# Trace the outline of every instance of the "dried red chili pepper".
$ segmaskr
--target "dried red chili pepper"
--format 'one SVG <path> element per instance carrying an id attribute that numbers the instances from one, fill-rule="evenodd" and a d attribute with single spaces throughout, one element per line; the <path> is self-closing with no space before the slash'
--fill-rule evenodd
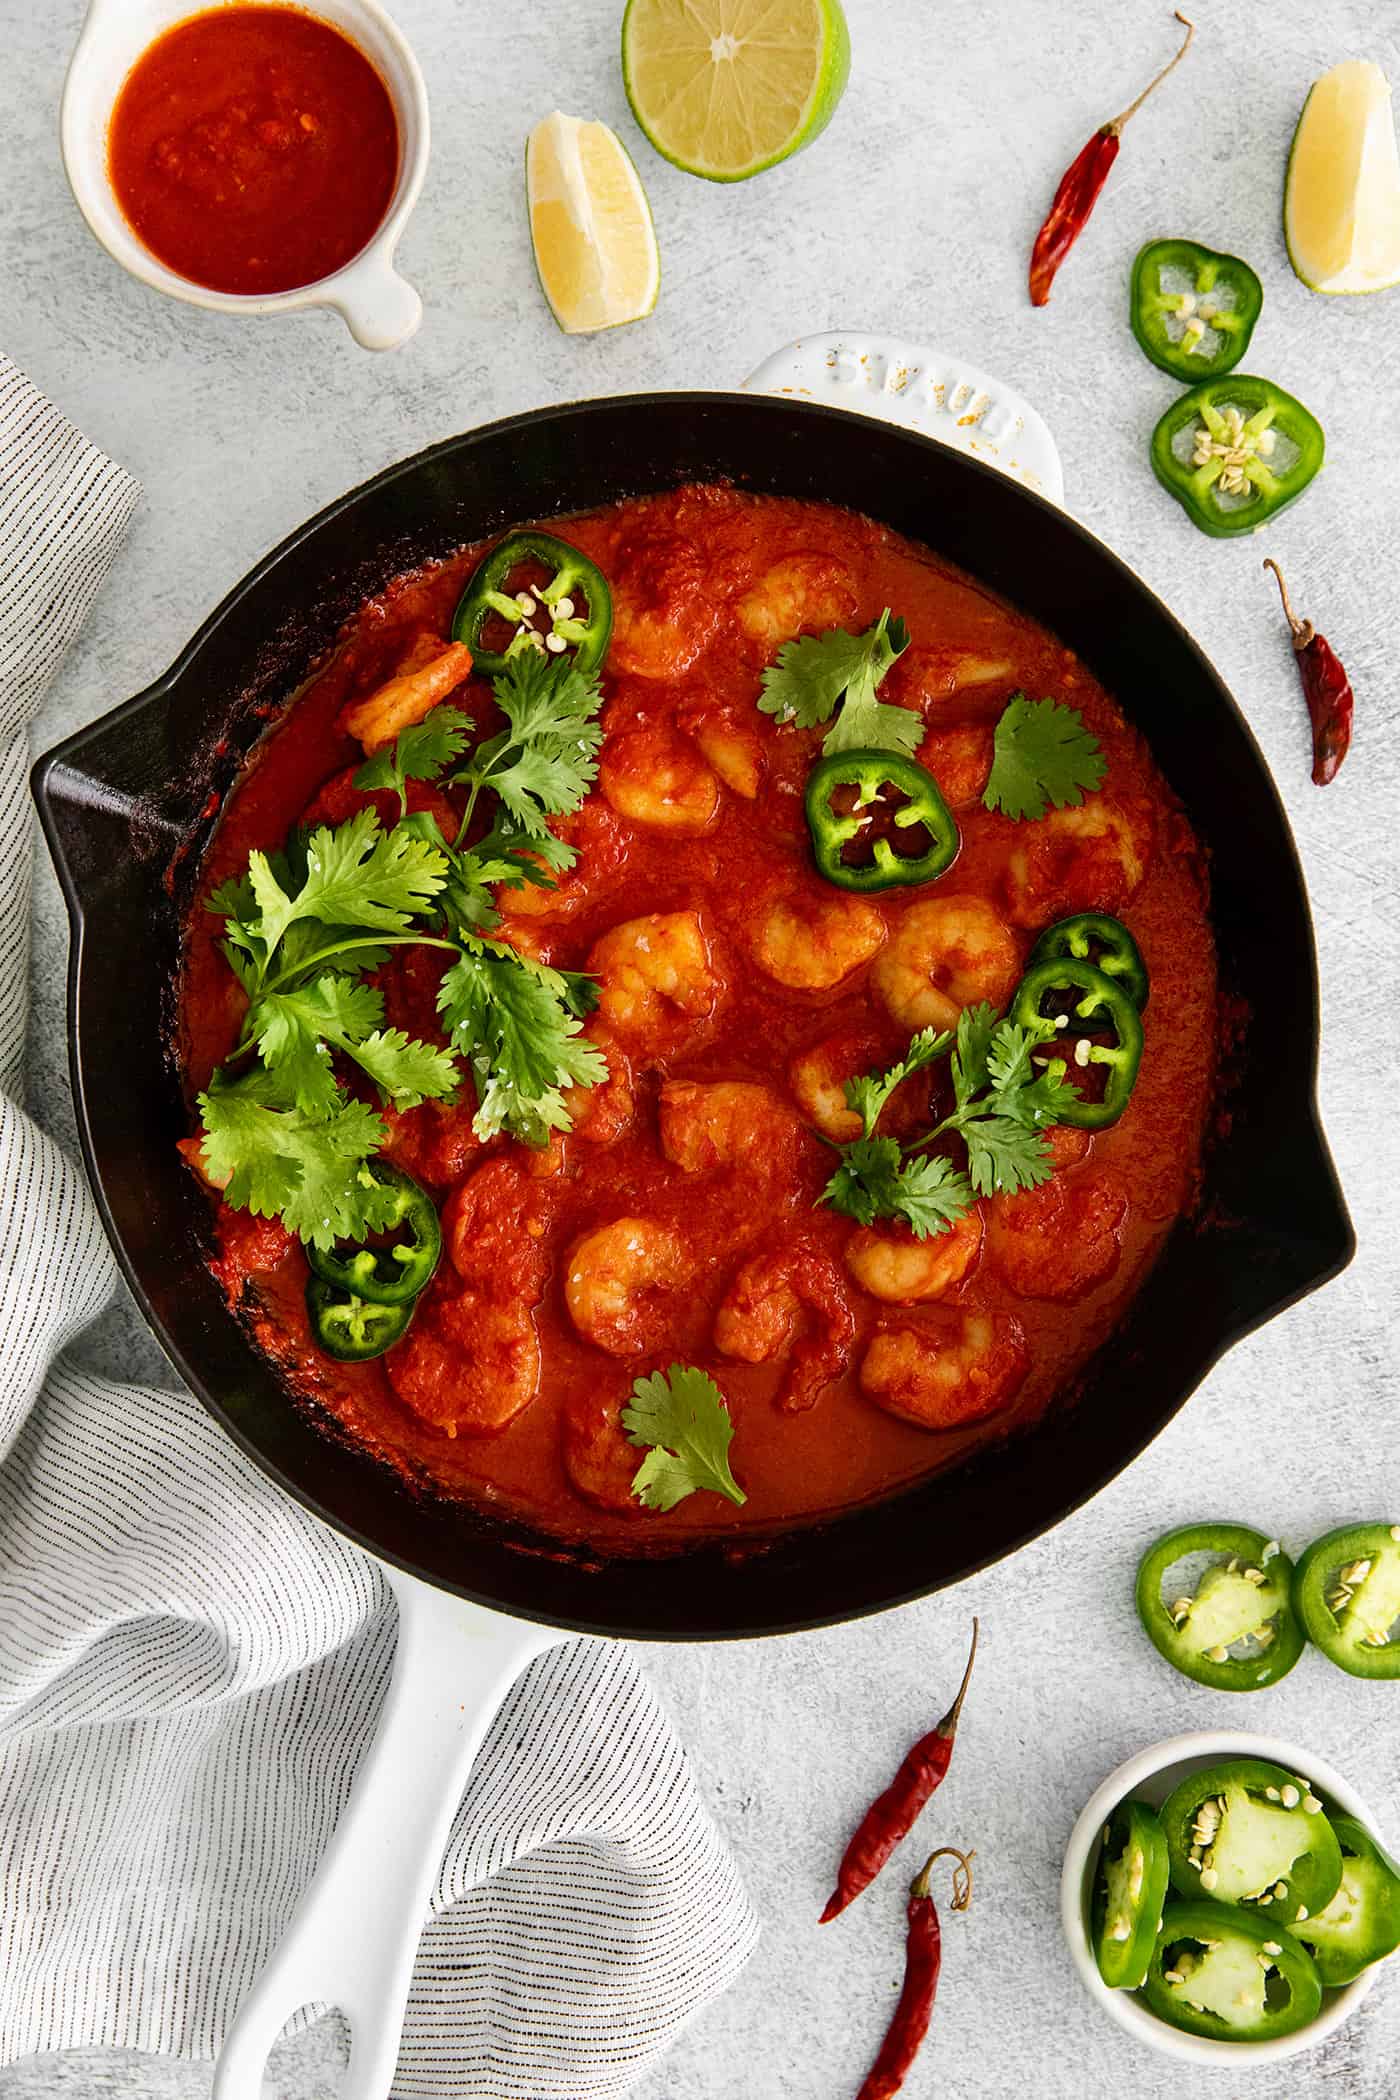
<path id="1" fill-rule="evenodd" d="M 1039 307 L 1047 303 L 1055 276 L 1087 222 L 1117 155 L 1124 125 L 1183 58 L 1194 34 L 1194 25 L 1177 10 L 1175 18 L 1188 32 L 1175 56 L 1122 113 L 1097 130 L 1063 176 L 1034 245 L 1029 274 L 1030 299 Z"/>
<path id="2" fill-rule="evenodd" d="M 841 1860 L 836 1887 L 821 1915 L 820 1923 L 830 1922 L 874 1880 L 948 1772 L 957 1726 L 977 1650 L 978 1622 L 974 1617 L 972 1643 L 962 1682 L 954 1703 L 938 1723 L 909 1750 L 889 1787 L 873 1802 L 854 1833 Z"/>
<path id="3" fill-rule="evenodd" d="M 954 1870 L 953 1910 L 966 1911 L 972 1895 L 971 1862 L 976 1852 L 965 1855 L 952 1846 L 935 1850 L 912 1885 L 908 1902 L 905 1972 L 900 1997 L 880 2051 L 857 2096 L 857 2100 L 886 2100 L 898 2093 L 926 2035 L 931 2018 L 941 1967 L 942 1944 L 939 1916 L 931 1894 L 931 1871 L 938 1858 L 951 1855 L 960 1863 Z"/>
<path id="4" fill-rule="evenodd" d="M 1346 671 L 1327 641 L 1317 632 L 1310 621 L 1298 619 L 1292 609 L 1282 573 L 1275 561 L 1266 557 L 1264 567 L 1274 573 L 1291 634 L 1314 737 L 1312 779 L 1316 785 L 1327 785 L 1337 774 L 1350 746 L 1354 710 L 1354 695 Z"/>

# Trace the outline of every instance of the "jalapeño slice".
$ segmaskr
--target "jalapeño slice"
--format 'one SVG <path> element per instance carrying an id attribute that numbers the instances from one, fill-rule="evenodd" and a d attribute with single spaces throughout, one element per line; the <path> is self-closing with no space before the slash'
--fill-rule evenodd
<path id="1" fill-rule="evenodd" d="M 1143 1626 L 1159 1653 L 1187 1678 L 1219 1690 L 1247 1693 L 1277 1682 L 1295 1666 L 1306 1640 L 1291 1601 L 1292 1563 L 1274 1541 L 1246 1525 L 1211 1522 L 1178 1528 L 1158 1539 L 1143 1558 L 1136 1578 L 1136 1604 Z M 1212 1556 L 1191 1583 L 1184 1578 L 1165 1586 L 1170 1571 L 1193 1556 Z"/>
<path id="2" fill-rule="evenodd" d="M 1309 2024 L 1320 2010 L 1322 1985 L 1315 1963 L 1290 1931 L 1264 1919 L 1208 1900 L 1168 1903 L 1146 1978 L 1145 1997 L 1158 2017 L 1180 2030 L 1229 2042 L 1256 2042 L 1293 2033 Z"/>
<path id="3" fill-rule="evenodd" d="M 1105 1827 L 1095 1881 L 1092 1911 L 1094 1952 L 1100 1973 L 1108 1987 L 1134 1990 L 1142 1987 L 1155 1944 L 1169 1885 L 1169 1860 L 1166 1840 L 1156 1816 L 1144 1803 L 1128 1800 L 1114 1809 Z"/>
<path id="4" fill-rule="evenodd" d="M 805 809 L 816 866 L 825 879 L 849 891 L 871 892 L 928 882 L 947 870 L 957 855 L 961 842 L 959 829 L 932 774 L 912 759 L 886 750 L 854 750 L 835 753 L 816 763 L 806 784 Z"/>
<path id="5" fill-rule="evenodd" d="M 1130 320 L 1137 342 L 1151 362 L 1189 384 L 1232 371 L 1244 355 L 1263 304 L 1263 287 L 1255 271 L 1244 261 L 1185 239 L 1161 239 L 1146 244 L 1134 262 L 1131 283 Z"/>
<path id="6" fill-rule="evenodd" d="M 1250 532 L 1301 495 L 1324 463 L 1325 439 L 1321 425 L 1304 405 L 1265 378 L 1235 374 L 1203 382 L 1180 397 L 1157 422 L 1150 444 L 1151 463 L 1158 478 L 1201 530 L 1216 537 Z"/>
<path id="7" fill-rule="evenodd" d="M 1293 1926 L 1294 1935 L 1309 1947 L 1325 1986 L 1333 1989 L 1351 1981 L 1366 1968 L 1400 1947 L 1400 1867 L 1357 1820 L 1335 1811 L 1328 1814 L 1343 1855 L 1342 1882 L 1328 1905 L 1314 1916 Z"/>
<path id="8" fill-rule="evenodd" d="M 1067 956 L 1079 960 L 1087 960 L 1127 992 L 1140 1012 L 1146 1008 L 1149 994 L 1149 975 L 1134 936 L 1122 922 L 1106 912 L 1085 911 L 1059 921 L 1042 932 L 1033 946 L 1028 961 L 1029 966 Z"/>
<path id="9" fill-rule="evenodd" d="M 1329 1660 L 1353 1676 L 1380 1679 L 1400 1678 L 1400 1525 L 1376 1522 L 1338 1528 L 1315 1541 L 1300 1558 L 1294 1580 L 1294 1604 L 1309 1637 Z"/>
<path id="10" fill-rule="evenodd" d="M 1306 1779 L 1264 1759 L 1229 1759 L 1190 1774 L 1169 1796 L 1160 1813 L 1169 1851 L 1172 1884 L 1184 1897 L 1207 1897 L 1291 1927 L 1327 1907 L 1341 1882 L 1341 1849 L 1321 1803 Z"/>
<path id="11" fill-rule="evenodd" d="M 454 614 L 451 637 L 469 647 L 476 672 L 491 678 L 501 673 L 508 659 L 527 647 L 562 656 L 568 653 L 581 673 L 597 669 L 605 657 L 611 635 L 612 609 L 609 587 L 595 564 L 578 549 L 548 532 L 529 530 L 512 533 L 479 563 L 465 587 Z"/>
<path id="12" fill-rule="evenodd" d="M 305 1250 L 309 1265 L 317 1276 L 341 1292 L 376 1304 L 395 1306 L 411 1303 L 430 1281 L 437 1268 L 441 1250 L 441 1228 L 436 1208 L 426 1191 L 410 1177 L 382 1160 L 361 1170 L 394 1191 L 395 1212 L 381 1244 L 352 1246 L 341 1243 L 325 1251 L 308 1242 Z M 408 1239 L 387 1237 L 406 1230 Z"/>
<path id="13" fill-rule="evenodd" d="M 1068 956 L 1034 964 L 1024 976 L 1013 997 L 1008 1017 L 1026 1029 L 1046 1020 L 1062 1025 L 1066 1038 L 1077 1038 L 1072 1065 L 1062 1067 L 1072 1081 L 1078 1069 L 1097 1064 L 1105 1068 L 1104 1094 L 1096 1101 L 1085 1095 L 1059 1112 L 1060 1123 L 1093 1130 L 1114 1125 L 1126 1111 L 1136 1080 L 1143 1049 L 1143 1029 L 1138 1009 L 1128 991 L 1091 963 Z M 1090 1040 L 1102 1033 L 1111 1034 L 1111 1043 Z"/>
<path id="14" fill-rule="evenodd" d="M 345 1363 L 367 1362 L 383 1354 L 403 1337 L 412 1321 L 416 1300 L 400 1305 L 375 1304 L 352 1293 L 342 1292 L 319 1276 L 313 1275 L 306 1290 L 306 1303 L 314 1342 L 325 1354 Z"/>

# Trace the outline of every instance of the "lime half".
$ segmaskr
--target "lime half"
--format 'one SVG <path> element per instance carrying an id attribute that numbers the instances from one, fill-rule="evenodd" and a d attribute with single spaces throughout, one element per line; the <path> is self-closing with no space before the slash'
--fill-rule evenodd
<path id="1" fill-rule="evenodd" d="M 656 150 L 682 170 L 715 181 L 738 181 L 772 167 L 810 143 L 826 127 L 840 100 L 849 73 L 849 36 L 839 0 L 628 0 L 622 28 L 622 62 L 626 90 L 636 121 Z"/>

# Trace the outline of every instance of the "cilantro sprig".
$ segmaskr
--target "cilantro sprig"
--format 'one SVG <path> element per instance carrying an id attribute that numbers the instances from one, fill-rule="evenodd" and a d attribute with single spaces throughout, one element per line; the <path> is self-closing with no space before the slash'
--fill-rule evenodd
<path id="1" fill-rule="evenodd" d="M 1081 804 L 1085 793 L 1099 789 L 1108 768 L 1097 739 L 1086 728 L 1078 711 L 1048 698 L 1032 702 L 1023 692 L 1012 695 L 995 729 L 993 762 L 982 800 L 987 808 L 1017 820 L 1040 820 L 1051 804 L 1057 809 Z"/>
<path id="2" fill-rule="evenodd" d="M 468 1072 L 477 1090 L 476 1132 L 484 1139 L 503 1131 L 537 1147 L 571 1124 L 567 1090 L 598 1085 L 607 1075 L 606 1060 L 581 1032 L 597 994 L 591 978 L 552 969 L 489 937 L 498 922 L 497 888 L 545 884 L 576 856 L 550 829 L 550 820 L 579 806 L 596 772 L 601 692 L 570 663 L 514 658 L 493 688 L 508 727 L 470 750 L 471 717 L 450 705 L 437 708 L 358 769 L 356 786 L 398 794 L 400 819 L 386 830 L 370 807 L 339 825 L 293 835 L 282 855 L 251 852 L 246 872 L 213 892 L 207 906 L 225 921 L 221 948 L 249 1000 L 238 1043 L 200 1098 L 205 1169 L 233 1206 L 272 1216 L 321 1248 L 390 1223 L 394 1199 L 370 1168 L 388 1133 L 375 1109 L 349 1093 L 344 1075 L 356 1071 L 396 1110 L 454 1097 Z M 446 1049 L 386 1026 L 383 995 L 364 977 L 405 944 L 427 946 L 450 956 L 438 998 Z M 431 812 L 408 813 L 411 781 L 465 787 L 465 809 L 454 839 L 446 839 Z M 481 796 L 489 791 L 498 803 L 485 836 L 467 843 Z"/>
<path id="3" fill-rule="evenodd" d="M 1044 1133 L 1079 1096 L 1058 1060 L 1037 1073 L 1032 1050 L 1055 1036 L 1053 1022 L 1024 1026 L 1002 1018 L 985 1002 L 963 1011 L 956 1032 L 924 1030 L 912 1039 L 903 1059 L 886 1071 L 851 1079 L 846 1086 L 847 1103 L 862 1119 L 861 1137 L 838 1148 L 842 1157 L 820 1200 L 865 1226 L 884 1218 L 904 1221 L 919 1240 L 950 1229 L 971 1210 L 978 1196 L 1033 1187 L 1048 1178 L 1053 1168 Z M 875 1133 L 880 1114 L 896 1088 L 911 1075 L 948 1054 L 955 1108 L 909 1144 Z M 966 1152 L 965 1170 L 945 1154 L 926 1149 L 951 1136 L 961 1139 Z"/>
<path id="4" fill-rule="evenodd" d="M 620 1419 L 632 1445 L 648 1450 L 632 1480 L 632 1492 L 645 1507 L 665 1512 L 697 1490 L 715 1491 L 741 1507 L 748 1497 L 734 1479 L 728 1455 L 734 1432 L 732 1419 L 717 1384 L 701 1369 L 673 1362 L 668 1371 L 638 1377 Z"/>
<path id="5" fill-rule="evenodd" d="M 840 711 L 823 741 L 824 755 L 851 749 L 882 749 L 912 756 L 925 736 L 922 718 L 911 710 L 879 701 L 876 691 L 892 665 L 910 644 L 907 624 L 885 608 L 876 624 L 860 636 L 838 628 L 787 642 L 763 674 L 760 710 L 808 729 L 829 720 L 840 702 Z"/>

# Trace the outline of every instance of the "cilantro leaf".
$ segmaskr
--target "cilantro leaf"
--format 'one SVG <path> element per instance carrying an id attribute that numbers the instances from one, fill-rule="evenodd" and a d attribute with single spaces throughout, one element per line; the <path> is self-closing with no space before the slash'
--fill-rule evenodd
<path id="1" fill-rule="evenodd" d="M 1049 698 L 1032 703 L 1023 692 L 1012 696 L 995 729 L 993 763 L 983 798 L 986 807 L 1016 820 L 1040 820 L 1051 803 L 1056 808 L 1081 805 L 1085 792 L 1099 789 L 1108 768 L 1097 739 L 1085 728 L 1080 713 Z"/>
<path id="2" fill-rule="evenodd" d="M 865 1137 L 842 1148 L 842 1161 L 822 1194 L 823 1203 L 867 1226 L 879 1219 L 902 1219 L 920 1239 L 948 1229 L 971 1209 L 974 1197 L 967 1178 L 944 1155 L 907 1156 L 897 1139 Z"/>
<path id="3" fill-rule="evenodd" d="M 493 683 L 494 696 L 510 727 L 475 750 L 468 765 L 451 777 L 476 792 L 487 786 L 497 795 L 517 829 L 535 838 L 550 836 L 547 818 L 577 809 L 595 778 L 603 734 L 598 718 L 602 694 L 596 675 L 580 672 L 572 659 L 525 650 L 510 658 Z"/>
<path id="4" fill-rule="evenodd" d="M 958 1109 L 965 1107 L 971 1098 L 989 1084 L 988 1058 L 998 1021 L 996 1008 L 984 1001 L 963 1009 L 958 1020 L 956 1046 L 949 1065 Z"/>
<path id="5" fill-rule="evenodd" d="M 338 1238 L 362 1239 L 394 1222 L 396 1199 L 393 1189 L 375 1181 L 364 1165 L 385 1141 L 385 1126 L 371 1108 L 336 1093 L 328 1114 L 312 1117 L 294 1102 L 281 1074 L 257 1069 L 230 1083 L 217 1077 L 198 1101 L 204 1129 L 203 1162 L 211 1183 L 222 1186 L 227 1203 L 265 1217 L 280 1216 L 289 1230 L 325 1250 Z"/>
<path id="6" fill-rule="evenodd" d="M 383 1028 L 383 998 L 374 988 L 328 974 L 296 991 L 265 993 L 250 1010 L 249 1027 L 266 1067 L 283 1074 L 296 1105 L 310 1115 L 325 1113 L 337 1089 L 331 1066 L 332 1048 L 347 1054 L 376 1083 L 382 1098 L 401 1110 L 411 1109 L 427 1098 L 446 1098 L 456 1091 L 460 1075 L 449 1053 L 409 1037 L 402 1030 Z"/>
<path id="7" fill-rule="evenodd" d="M 593 1087 L 607 1077 L 608 1066 L 601 1052 L 581 1034 L 579 979 L 524 956 L 505 944 L 473 937 L 462 940 L 460 954 L 444 974 L 437 1003 L 453 1048 L 469 1060 L 480 1101 L 473 1128 L 483 1140 L 503 1130 L 538 1148 L 547 1142 L 551 1130 L 568 1130 L 573 1122 L 563 1091 L 572 1086 Z"/>
<path id="8" fill-rule="evenodd" d="M 881 1113 L 896 1089 L 907 1079 L 945 1054 L 955 1040 L 952 1033 L 927 1027 L 911 1039 L 903 1059 L 883 1073 L 862 1075 L 846 1082 L 845 1090 L 847 1102 L 852 1111 L 861 1115 L 866 1139 L 872 1136 Z"/>
<path id="9" fill-rule="evenodd" d="M 335 828 L 317 827 L 307 843 L 307 878 L 293 894 L 288 894 L 267 855 L 257 850 L 249 855 L 249 878 L 259 911 L 258 934 L 270 958 L 289 927 L 299 920 L 312 919 L 324 925 L 345 923 L 370 932 L 405 933 L 414 915 L 424 910 L 440 892 L 448 872 L 445 853 L 401 826 L 383 833 L 374 809 L 366 808 Z"/>
<path id="10" fill-rule="evenodd" d="M 981 1195 L 1033 1187 L 1049 1178 L 1054 1168 L 1040 1128 L 1008 1115 L 993 1113 L 974 1118 L 959 1126 L 968 1150 L 968 1173 L 973 1188 Z"/>
<path id="11" fill-rule="evenodd" d="M 775 663 L 765 668 L 758 704 L 762 711 L 810 729 L 828 720 L 844 694 L 842 709 L 822 744 L 825 755 L 848 749 L 887 749 L 911 756 L 923 739 L 924 727 L 920 716 L 910 710 L 880 702 L 875 695 L 882 679 L 910 642 L 906 624 L 885 609 L 876 624 L 860 637 L 838 628 L 819 635 L 798 637 L 783 646 Z"/>
<path id="12" fill-rule="evenodd" d="M 704 1371 L 673 1362 L 668 1371 L 638 1377 L 620 1419 L 632 1445 L 649 1449 L 632 1480 L 632 1492 L 646 1507 L 667 1512 L 693 1492 L 709 1489 L 742 1507 L 747 1495 L 734 1479 L 728 1456 L 734 1425 L 720 1389 Z"/>
<path id="13" fill-rule="evenodd" d="M 460 709 L 448 704 L 436 707 L 420 721 L 400 731 L 392 746 L 383 748 L 367 759 L 354 775 L 353 786 L 364 791 L 390 789 L 398 792 L 402 814 L 407 815 L 406 782 L 433 780 L 464 752 L 473 719 Z"/>

